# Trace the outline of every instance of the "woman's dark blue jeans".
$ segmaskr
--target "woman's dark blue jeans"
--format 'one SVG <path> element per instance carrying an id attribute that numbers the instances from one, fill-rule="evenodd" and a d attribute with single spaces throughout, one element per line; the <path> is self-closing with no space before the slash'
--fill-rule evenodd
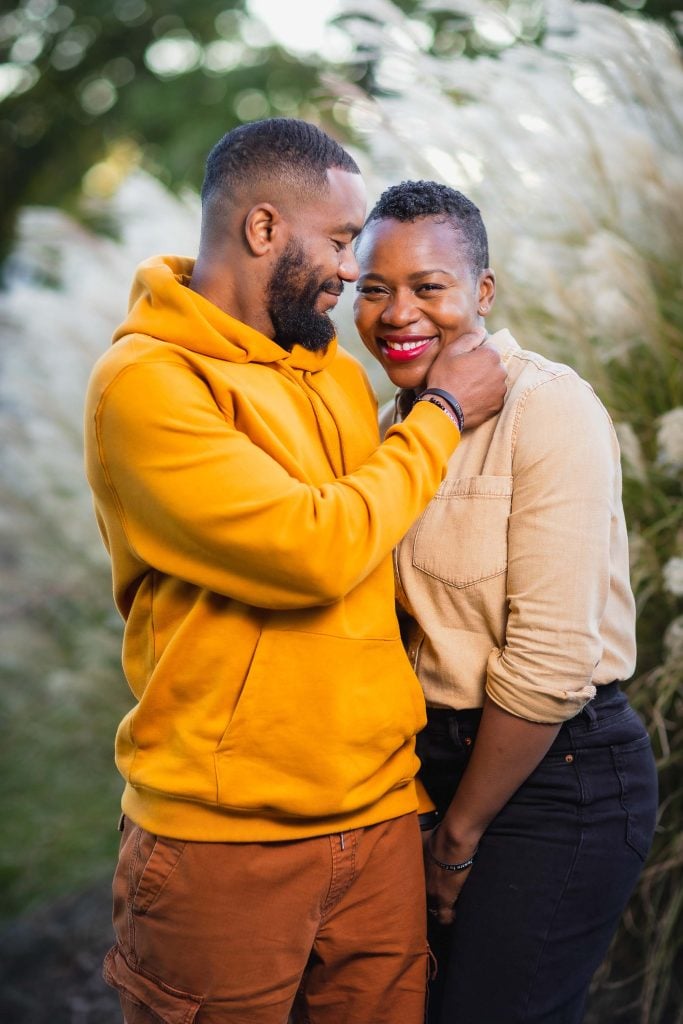
<path id="1" fill-rule="evenodd" d="M 564 724 L 548 754 L 488 827 L 457 904 L 454 924 L 448 929 L 430 920 L 430 943 L 440 966 L 430 990 L 428 1024 L 579 1024 L 592 975 L 600 964 L 642 868 L 653 837 L 657 804 L 657 781 L 653 755 L 646 731 L 616 682 L 598 689 L 598 695 L 578 716 Z M 441 814 L 445 811 L 465 769 L 474 744 L 481 711 L 429 710 L 427 727 L 418 737 L 418 753 L 422 762 L 421 778 Z"/>

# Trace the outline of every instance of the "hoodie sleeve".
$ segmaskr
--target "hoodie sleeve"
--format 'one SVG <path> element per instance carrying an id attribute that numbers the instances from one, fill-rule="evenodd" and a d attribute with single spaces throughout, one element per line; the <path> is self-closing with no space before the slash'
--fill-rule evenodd
<path id="1" fill-rule="evenodd" d="M 103 389 L 93 382 L 86 422 L 86 461 L 105 541 L 114 557 L 117 534 L 144 571 L 148 567 L 249 604 L 271 609 L 293 609 L 332 603 L 347 594 L 379 565 L 435 493 L 460 435 L 447 417 L 429 403 L 420 403 L 355 472 L 315 487 L 291 476 L 271 455 L 226 420 L 204 380 L 172 362 L 140 362 L 126 366 Z"/>

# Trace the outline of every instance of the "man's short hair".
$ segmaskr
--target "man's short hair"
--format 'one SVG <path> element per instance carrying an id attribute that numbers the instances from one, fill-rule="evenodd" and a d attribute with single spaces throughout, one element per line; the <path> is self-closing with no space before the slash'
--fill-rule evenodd
<path id="1" fill-rule="evenodd" d="M 241 125 L 224 135 L 208 154 L 201 195 L 203 202 L 214 197 L 229 198 L 245 184 L 264 179 L 283 181 L 295 188 L 310 189 L 318 192 L 327 187 L 326 172 L 333 167 L 357 174 L 361 173 L 354 160 L 336 141 L 315 125 L 301 120 L 289 118 L 272 118 Z"/>
<path id="2" fill-rule="evenodd" d="M 477 275 L 489 266 L 489 257 L 487 233 L 479 210 L 475 204 L 460 192 L 438 182 L 426 180 L 404 181 L 388 188 L 383 192 L 367 217 L 366 224 L 376 220 L 393 219 L 404 222 L 416 220 L 423 217 L 435 217 L 450 222 L 463 238 L 473 272 Z"/>

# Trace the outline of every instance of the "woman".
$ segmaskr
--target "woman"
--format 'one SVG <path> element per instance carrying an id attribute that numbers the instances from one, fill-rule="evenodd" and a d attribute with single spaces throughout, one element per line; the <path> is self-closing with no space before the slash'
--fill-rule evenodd
<path id="1" fill-rule="evenodd" d="M 431 943 L 440 967 L 430 995 L 429 1020 L 441 1024 L 569 1024 L 580 1021 L 591 976 L 603 957 L 651 844 L 656 814 L 656 775 L 648 736 L 618 685 L 633 673 L 635 661 L 634 619 L 617 441 L 609 417 L 590 387 L 569 368 L 522 349 L 506 329 L 489 338 L 508 368 L 508 395 L 498 417 L 463 435 L 438 494 L 398 548 L 395 559 L 399 600 L 412 619 L 406 644 L 428 701 L 428 726 L 418 738 L 422 780 L 435 805 L 438 824 L 425 841 L 425 859 Z M 478 344 L 495 296 L 495 276 L 489 267 L 486 233 L 478 209 L 461 194 L 435 182 L 405 182 L 386 191 L 371 212 L 356 247 L 360 270 L 354 316 L 363 341 L 399 389 L 393 415 L 400 419 L 415 400 L 430 400 L 456 420 L 461 414 L 453 395 L 423 392 L 429 366 L 445 345 L 468 348 Z"/>

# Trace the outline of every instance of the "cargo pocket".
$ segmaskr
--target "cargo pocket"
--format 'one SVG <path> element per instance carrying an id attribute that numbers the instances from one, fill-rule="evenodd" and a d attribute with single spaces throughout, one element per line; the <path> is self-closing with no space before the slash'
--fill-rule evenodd
<path id="1" fill-rule="evenodd" d="M 192 1024 L 201 1005 L 203 999 L 189 993 L 178 990 L 131 969 L 119 948 L 115 945 L 107 955 L 104 962 L 103 973 L 104 980 L 119 992 L 125 1015 L 125 1024 L 151 1024 L 155 1022 L 162 1024 Z"/>

